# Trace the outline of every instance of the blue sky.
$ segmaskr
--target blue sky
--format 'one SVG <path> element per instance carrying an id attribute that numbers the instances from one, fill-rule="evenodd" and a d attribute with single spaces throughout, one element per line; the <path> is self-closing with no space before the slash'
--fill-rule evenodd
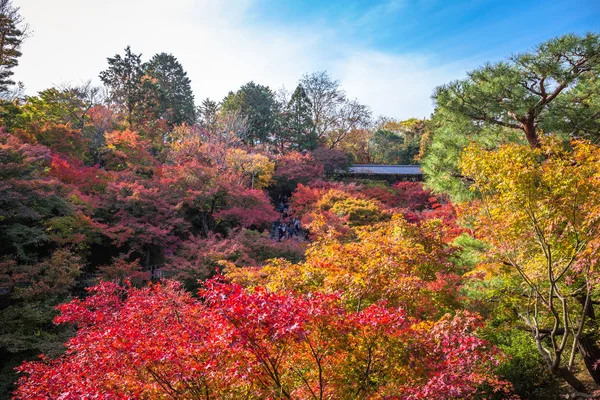
<path id="1" fill-rule="evenodd" d="M 426 0 L 422 1 L 404 0 L 365 1 L 349 0 L 344 1 L 336 0 L 329 1 L 309 0 L 271 1 L 263 0 L 258 2 L 251 15 L 251 22 L 257 24 L 273 24 L 278 27 L 307 25 L 317 27 L 323 24 L 345 37 L 347 41 L 389 52 L 400 53 L 424 52 L 435 53 L 440 59 L 454 61 L 472 58 L 496 58 L 516 50 L 526 50 L 532 46 L 551 37 L 569 32 L 582 33 L 600 29 L 600 0 L 564 1 L 551 0 L 523 1 L 508 0 L 504 1 Z"/>
<path id="2" fill-rule="evenodd" d="M 82 82 L 91 79 L 98 83 L 97 74 L 106 67 L 106 58 L 122 51 L 128 44 L 146 60 L 158 52 L 172 53 L 179 59 L 190 76 L 197 101 L 207 97 L 218 100 L 250 79 L 277 90 L 283 86 L 292 91 L 302 73 L 327 69 L 334 78 L 340 80 L 348 95 L 370 106 L 376 115 L 386 115 L 398 118 L 427 117 L 432 111 L 431 93 L 436 86 L 464 76 L 466 72 L 488 61 L 500 61 L 513 53 L 527 51 L 535 45 L 552 37 L 568 33 L 600 32 L 600 0 L 560 1 L 515 1 L 385 0 L 379 1 L 253 0 L 135 0 L 52 0 L 14 0 L 34 32 L 23 48 L 23 55 L 15 77 L 24 82 L 30 95 L 54 85 Z"/>

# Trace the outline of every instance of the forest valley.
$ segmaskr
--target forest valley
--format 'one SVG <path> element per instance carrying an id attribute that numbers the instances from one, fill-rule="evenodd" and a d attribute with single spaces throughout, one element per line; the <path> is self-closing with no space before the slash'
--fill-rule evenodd
<path id="1" fill-rule="evenodd" d="M 54 87 L 28 97 L 11 79 L 27 31 L 16 7 L 4 0 L 0 4 L 3 40 L 0 55 L 0 303 L 0 397 L 20 399 L 510 399 L 600 398 L 600 264 L 600 37 L 596 34 L 553 38 L 528 52 L 469 72 L 466 78 L 435 89 L 435 112 L 429 120 L 374 119 L 368 107 L 346 96 L 339 83 L 323 71 L 304 75 L 291 95 L 250 81 L 218 102 L 206 98 L 197 108 L 186 72 L 174 56 L 162 52 L 145 61 L 130 48 L 108 60 L 100 88 L 89 85 Z M 420 164 L 426 178 L 425 183 L 336 179 L 350 163 Z M 275 208 L 286 197 L 289 220 L 299 220 L 308 237 L 272 238 L 273 224 L 283 217 Z"/>

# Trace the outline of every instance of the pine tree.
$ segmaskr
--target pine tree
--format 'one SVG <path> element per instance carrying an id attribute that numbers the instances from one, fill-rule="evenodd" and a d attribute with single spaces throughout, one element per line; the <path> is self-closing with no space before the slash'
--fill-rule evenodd
<path id="1" fill-rule="evenodd" d="M 591 33 L 584 36 L 570 34 L 555 38 L 539 45 L 533 51 L 512 56 L 506 61 L 485 65 L 468 73 L 466 79 L 458 80 L 436 88 L 433 97 L 436 107 L 434 116 L 431 142 L 422 160 L 422 166 L 430 188 L 451 194 L 456 199 L 464 199 L 474 193 L 466 188 L 469 182 L 460 173 L 457 165 L 463 150 L 469 143 L 474 141 L 491 149 L 508 142 L 526 143 L 535 148 L 539 147 L 545 133 L 552 132 L 564 138 L 582 137 L 596 142 L 600 136 L 600 87 L 598 83 L 600 67 L 600 35 Z"/>
<path id="2" fill-rule="evenodd" d="M 15 83 L 11 78 L 14 73 L 12 69 L 18 65 L 18 59 L 22 54 L 20 50 L 21 45 L 27 34 L 27 26 L 23 26 L 23 20 L 19 13 L 19 8 L 14 7 L 11 0 L 0 0 L 0 95 L 3 96 L 9 93 L 9 86 Z"/>

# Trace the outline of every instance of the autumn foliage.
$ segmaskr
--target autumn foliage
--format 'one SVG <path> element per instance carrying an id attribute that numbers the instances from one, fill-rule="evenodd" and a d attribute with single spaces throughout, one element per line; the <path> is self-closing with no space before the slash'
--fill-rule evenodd
<path id="1" fill-rule="evenodd" d="M 600 382 L 600 373 L 594 365 L 600 354 L 600 348 L 595 334 L 598 324 L 593 307 L 599 297 L 598 286 L 600 279 L 597 267 L 600 245 L 600 184 L 600 151 L 597 146 L 582 140 L 574 140 L 567 144 L 552 136 L 542 138 L 540 148 L 517 145 L 505 145 L 494 151 L 487 151 L 475 145 L 471 146 L 462 161 L 462 169 L 475 181 L 472 190 L 480 193 L 481 198 L 464 211 L 473 221 L 476 235 L 492 245 L 478 268 L 491 279 L 499 275 L 513 278 L 503 281 L 503 290 L 509 294 L 502 303 L 510 302 L 531 334 L 548 369 L 582 391 L 586 387 L 571 373 L 578 350 L 594 381 Z"/>
<path id="2" fill-rule="evenodd" d="M 33 97 L 7 91 L 8 81 L 1 85 L 0 116 L 0 396 L 18 399 L 514 399 L 599 398 L 600 379 L 600 273 L 600 148 L 597 144 L 599 109 L 599 35 L 554 38 L 532 52 L 472 71 L 466 79 L 437 88 L 432 120 L 373 118 L 369 108 L 347 95 L 326 71 L 303 75 L 292 95 L 251 81 L 219 102 L 207 98 L 197 107 L 186 72 L 173 55 L 161 53 L 146 62 L 130 48 L 108 59 L 108 68 L 99 74 L 105 90 L 87 84 L 46 89 Z M 421 161 L 426 182 L 415 182 L 417 175 L 356 176 L 348 167 L 350 163 L 410 164 Z M 11 0 L 1 2 L 0 12 L 10 8 Z"/>
<path id="3" fill-rule="evenodd" d="M 226 271 L 235 280 L 250 286 L 257 285 L 265 286 L 274 291 L 293 291 L 299 293 L 323 292 L 328 293 L 343 293 L 343 299 L 350 308 L 360 309 L 383 300 L 391 306 L 402 308 L 407 315 L 424 319 L 435 319 L 458 306 L 460 298 L 458 294 L 462 279 L 460 273 L 450 261 L 453 249 L 444 242 L 444 228 L 438 221 L 425 223 L 420 226 L 406 222 L 399 214 L 389 221 L 355 230 L 356 239 L 349 241 L 343 238 L 326 235 L 315 242 L 307 249 L 305 261 L 295 264 L 281 260 L 275 260 L 260 268 L 231 268 Z"/>
<path id="4" fill-rule="evenodd" d="M 298 296 L 287 292 L 273 293 L 260 288 L 249 290 L 217 279 L 208 281 L 200 292 L 203 302 L 182 291 L 178 284 L 169 282 L 140 289 L 105 283 L 92 289 L 90 297 L 63 305 L 55 322 L 78 324 L 78 334 L 68 342 L 67 354 L 57 359 L 25 363 L 19 370 L 27 375 L 21 379 L 16 398 L 53 398 L 76 399 L 88 397 L 111 398 L 186 398 L 200 396 L 204 398 L 342 398 L 351 397 L 388 398 L 432 398 L 472 398 L 479 387 L 487 385 L 497 391 L 507 390 L 507 384 L 494 378 L 492 370 L 502 357 L 485 342 L 471 333 L 480 323 L 477 317 L 464 313 L 432 323 L 419 323 L 405 315 L 402 310 L 388 307 L 385 303 L 374 304 L 358 312 L 348 311 L 341 303 L 338 295 L 311 294 Z"/>
<path id="5" fill-rule="evenodd" d="M 159 151 L 135 130 L 107 131 L 102 165 L 88 165 L 73 155 L 10 135 L 2 136 L 4 190 L 30 200 L 30 212 L 13 203 L 5 203 L 22 214 L 18 219 L 4 219 L 5 235 L 13 235 L 15 225 L 24 231 L 8 238 L 13 247 L 4 252 L 2 285 L 11 289 L 13 301 L 50 302 L 78 291 L 80 298 L 60 305 L 54 323 L 77 327 L 64 355 L 52 354 L 22 365 L 16 398 L 213 398 L 474 398 L 480 393 L 511 393 L 510 384 L 495 375 L 495 368 L 504 359 L 500 351 L 474 333 L 483 325 L 479 316 L 460 310 L 464 268 L 453 263 L 454 246 L 449 243 L 459 230 L 452 206 L 442 198 L 438 200 L 417 183 L 401 183 L 392 186 L 349 184 L 323 180 L 322 169 L 309 154 L 291 153 L 271 161 L 269 156 L 227 146 L 192 129 L 177 133 L 191 136 Z M 291 239 L 276 242 L 270 235 L 271 223 L 282 216 L 276 212 L 264 187 L 272 184 L 284 192 L 293 188 L 287 218 L 300 218 L 313 243 Z M 39 235 L 31 244 L 18 241 L 28 231 Z M 166 276 L 172 278 L 156 285 L 147 282 Z M 85 291 L 81 287 L 100 283 Z"/>

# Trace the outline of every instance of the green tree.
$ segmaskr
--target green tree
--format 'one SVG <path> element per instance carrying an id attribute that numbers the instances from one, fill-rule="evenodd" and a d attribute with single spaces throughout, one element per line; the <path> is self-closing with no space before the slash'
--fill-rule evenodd
<path id="1" fill-rule="evenodd" d="M 179 61 L 172 54 L 161 53 L 155 55 L 144 67 L 147 75 L 155 79 L 160 91 L 159 104 L 160 102 L 160 111 L 167 120 L 170 127 L 177 125 L 185 124 L 192 125 L 195 121 L 195 115 L 194 96 L 191 87 L 191 82 Z"/>
<path id="2" fill-rule="evenodd" d="M 277 126 L 277 115 L 279 107 L 273 92 L 269 87 L 257 84 L 252 81 L 242 86 L 236 93 L 231 92 L 226 96 L 222 103 L 222 110 L 227 113 L 233 113 L 238 112 L 243 116 L 247 118 L 248 126 L 247 131 L 241 139 L 247 144 L 252 146 L 268 144 L 271 140 L 274 132 Z"/>
<path id="3" fill-rule="evenodd" d="M 372 158 L 372 162 L 378 164 L 410 164 L 413 162 L 405 162 L 407 161 L 403 150 L 405 142 L 404 138 L 396 133 L 388 130 L 377 129 L 369 139 L 369 149 Z"/>
<path id="4" fill-rule="evenodd" d="M 44 128 L 50 128 L 62 125 L 78 132 L 80 140 L 89 142 L 91 159 L 86 161 L 100 162 L 100 148 L 104 142 L 102 132 L 98 132 L 91 124 L 90 111 L 93 107 L 99 105 L 102 100 L 99 88 L 92 86 L 90 82 L 77 86 L 67 86 L 60 88 L 52 88 L 41 91 L 37 96 L 28 97 L 20 108 L 20 113 L 13 126 L 24 130 L 30 134 L 34 134 Z M 44 142 L 49 145 L 49 141 Z"/>
<path id="5" fill-rule="evenodd" d="M 458 158 L 468 141 L 476 141 L 488 147 L 495 147 L 508 141 L 526 142 L 533 147 L 539 147 L 542 132 L 553 132 L 560 135 L 597 138 L 600 118 L 600 91 L 598 85 L 598 74 L 600 67 L 600 39 L 595 33 L 584 36 L 568 35 L 552 39 L 538 46 L 531 52 L 513 56 L 507 61 L 486 65 L 468 73 L 468 78 L 450 83 L 437 88 L 433 97 L 436 104 L 432 142 L 426 152 L 423 163 L 423 170 L 429 178 L 429 185 L 440 192 L 450 190 L 455 197 L 464 197 L 462 177 L 457 168 Z"/>
<path id="6" fill-rule="evenodd" d="M 437 88 L 434 97 L 438 107 L 469 118 L 473 122 L 483 126 L 494 125 L 522 131 L 531 146 L 540 147 L 540 129 L 552 128 L 553 113 L 547 111 L 555 99 L 569 92 L 569 88 L 596 78 L 600 61 L 600 43 L 598 35 L 589 34 L 584 37 L 568 35 L 553 39 L 538 46 L 534 52 L 517 55 L 510 58 L 508 62 L 487 65 L 470 73 L 466 80 L 457 81 Z"/>
<path id="7" fill-rule="evenodd" d="M 369 139 L 369 150 L 371 154 L 373 162 L 383 164 L 415 164 L 417 160 L 422 139 L 428 130 L 428 120 L 413 119 L 398 122 L 398 121 L 385 119 L 380 123 L 378 128 Z"/>
<path id="8" fill-rule="evenodd" d="M 52 88 L 41 91 L 37 96 L 28 97 L 23 107 L 22 124 L 24 129 L 33 124 L 41 124 L 45 123 L 58 124 L 68 124 L 85 134 L 85 126 L 88 119 L 88 113 L 91 108 L 101 102 L 100 89 L 92 86 L 90 81 L 80 86 L 56 88 Z"/>
<path id="9" fill-rule="evenodd" d="M 103 83 L 109 88 L 110 94 L 110 100 L 118 106 L 122 108 L 127 124 L 131 129 L 135 129 L 138 124 L 144 122 L 150 117 L 156 115 L 160 106 L 158 99 L 159 88 L 155 81 L 145 75 L 144 69 L 141 59 L 141 54 L 136 54 L 132 53 L 130 46 L 126 46 L 124 57 L 118 54 L 111 58 L 107 58 L 109 66 L 107 70 L 101 72 L 99 76 Z"/>
<path id="10" fill-rule="evenodd" d="M 594 70 L 589 72 L 587 78 L 581 80 L 573 87 L 562 96 L 558 97 L 549 107 L 549 111 L 547 117 L 547 125 L 560 132 L 566 132 L 575 137 L 585 137 L 593 140 L 600 137 L 600 62 L 595 65 Z"/>
<path id="11" fill-rule="evenodd" d="M 302 150 L 307 149 L 312 150 L 317 147 L 318 141 L 311 113 L 311 103 L 303 87 L 299 84 L 292 95 L 287 105 L 283 114 L 283 126 L 277 138 L 282 147 L 286 145 L 293 150 Z"/>
<path id="12" fill-rule="evenodd" d="M 19 13 L 19 7 L 14 7 L 11 0 L 0 0 L 0 96 L 4 97 L 9 91 L 9 87 L 15 83 L 11 78 L 14 73 L 12 69 L 18 65 L 18 59 L 22 54 L 20 50 L 23 41 L 27 35 L 27 26 L 23 24 L 23 19 Z"/>
<path id="13" fill-rule="evenodd" d="M 210 132 L 216 132 L 217 130 L 218 115 L 219 109 L 219 104 L 209 98 L 205 98 L 202 102 L 198 109 L 198 115 L 200 122 L 201 126 L 205 129 Z"/>

